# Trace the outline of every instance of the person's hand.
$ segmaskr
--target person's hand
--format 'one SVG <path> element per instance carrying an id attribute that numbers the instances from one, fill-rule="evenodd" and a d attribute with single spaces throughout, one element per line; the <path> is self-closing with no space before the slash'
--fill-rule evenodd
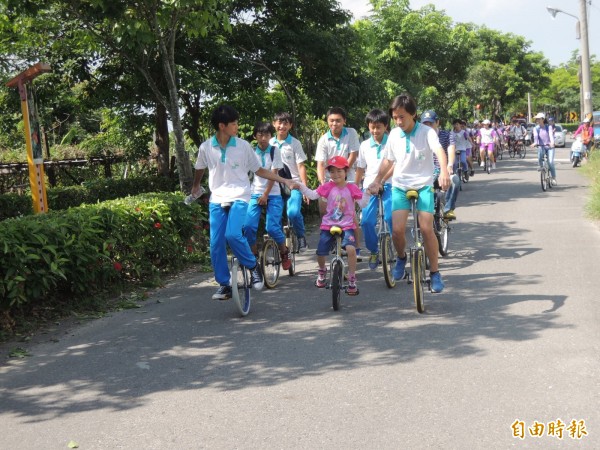
<path id="1" fill-rule="evenodd" d="M 382 186 L 381 187 L 381 183 L 375 181 L 371 183 L 367 189 L 372 195 L 377 195 L 379 192 Z"/>
<path id="2" fill-rule="evenodd" d="M 268 195 L 264 194 L 258 198 L 257 203 L 262 206 L 267 205 L 268 201 Z"/>
<path id="3" fill-rule="evenodd" d="M 204 190 L 201 185 L 196 185 L 198 186 L 192 186 L 191 195 L 196 198 L 200 197 L 204 192 Z"/>
<path id="4" fill-rule="evenodd" d="M 448 164 L 447 168 L 448 172 L 449 175 L 453 175 L 454 173 L 453 166 L 452 164 Z"/>
<path id="5" fill-rule="evenodd" d="M 300 190 L 300 183 L 297 182 L 292 180 L 286 180 L 285 183 L 291 191 L 292 190 Z"/>
<path id="6" fill-rule="evenodd" d="M 309 205 L 310 204 L 310 200 L 307 196 L 303 195 L 303 199 L 305 203 L 305 204 Z"/>
<path id="7" fill-rule="evenodd" d="M 451 185 L 451 181 L 448 172 L 446 172 L 442 171 L 439 176 L 438 181 L 442 190 L 447 191 Z"/>

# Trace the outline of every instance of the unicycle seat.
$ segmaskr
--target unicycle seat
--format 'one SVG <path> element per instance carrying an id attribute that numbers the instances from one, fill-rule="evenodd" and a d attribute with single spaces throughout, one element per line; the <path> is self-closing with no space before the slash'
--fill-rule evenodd
<path id="1" fill-rule="evenodd" d="M 414 190 L 410 190 L 406 192 L 406 197 L 408 200 L 417 199 L 418 199 L 419 193 L 418 195 L 418 191 Z"/>
<path id="2" fill-rule="evenodd" d="M 343 231 L 340 227 L 336 226 L 332 226 L 329 231 L 330 231 L 330 234 L 334 236 L 339 235 L 341 235 Z"/>

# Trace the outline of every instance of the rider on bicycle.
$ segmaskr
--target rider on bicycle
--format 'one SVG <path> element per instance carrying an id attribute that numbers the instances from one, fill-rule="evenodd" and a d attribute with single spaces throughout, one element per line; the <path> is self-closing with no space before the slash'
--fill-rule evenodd
<path id="1" fill-rule="evenodd" d="M 532 141 L 531 148 L 538 146 L 538 171 L 542 170 L 544 155 L 547 155 L 549 170 L 550 168 L 551 182 L 553 186 L 557 186 L 556 175 L 556 171 L 554 163 L 555 148 L 554 141 L 554 135 L 551 127 L 550 127 L 545 119 L 545 113 L 538 113 L 535 117 L 536 125 L 532 131 Z"/>

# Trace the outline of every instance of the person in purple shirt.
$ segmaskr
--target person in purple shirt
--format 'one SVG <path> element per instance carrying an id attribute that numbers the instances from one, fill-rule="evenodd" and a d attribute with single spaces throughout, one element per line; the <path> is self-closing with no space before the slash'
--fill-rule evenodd
<path id="1" fill-rule="evenodd" d="M 538 172 L 542 169 L 544 154 L 546 154 L 548 159 L 548 163 L 550 170 L 552 187 L 557 185 L 556 176 L 556 172 L 554 162 L 555 151 L 554 136 L 551 128 L 546 121 L 544 113 L 538 113 L 534 118 L 536 122 L 536 125 L 532 131 L 532 141 L 531 148 L 538 146 Z"/>

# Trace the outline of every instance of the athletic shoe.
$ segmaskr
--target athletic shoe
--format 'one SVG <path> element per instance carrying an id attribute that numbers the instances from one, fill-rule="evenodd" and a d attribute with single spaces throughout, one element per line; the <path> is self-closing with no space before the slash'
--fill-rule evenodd
<path id="1" fill-rule="evenodd" d="M 446 212 L 444 212 L 444 219 L 451 220 L 455 220 L 456 218 L 456 216 L 454 210 L 450 210 Z"/>
<path id="2" fill-rule="evenodd" d="M 474 176 L 475 172 L 472 168 L 470 171 L 470 175 L 471 177 Z"/>
<path id="3" fill-rule="evenodd" d="M 307 251 L 308 249 L 308 245 L 304 236 L 300 237 L 298 237 L 298 251 L 301 253 L 303 253 Z"/>
<path id="4" fill-rule="evenodd" d="M 376 251 L 375 253 L 371 253 L 368 264 L 370 269 L 374 271 L 377 267 L 379 263 L 379 255 Z"/>
<path id="5" fill-rule="evenodd" d="M 397 257 L 396 262 L 396 264 L 393 270 L 393 276 L 395 280 L 400 280 L 404 277 L 405 273 L 405 267 L 407 260 L 407 254 L 403 259 L 399 257 Z"/>
<path id="6" fill-rule="evenodd" d="M 292 262 L 289 258 L 289 250 L 285 253 L 280 253 L 281 261 L 281 265 L 284 270 L 289 270 L 291 267 Z"/>
<path id="7" fill-rule="evenodd" d="M 251 282 L 254 289 L 259 290 L 263 290 L 264 286 L 263 276 L 261 268 L 259 263 L 257 262 L 254 268 L 250 269 L 251 271 Z"/>
<path id="8" fill-rule="evenodd" d="M 484 161 L 481 161 L 480 163 L 480 167 L 483 168 L 485 164 Z"/>
<path id="9" fill-rule="evenodd" d="M 441 274 L 439 272 L 432 273 L 430 274 L 431 286 L 431 291 L 434 293 L 438 293 L 442 292 L 444 288 L 444 284 L 442 280 Z"/>
<path id="10" fill-rule="evenodd" d="M 346 294 L 352 296 L 358 295 L 359 292 L 356 283 L 356 277 L 355 275 L 353 276 L 349 276 L 348 279 L 348 285 L 346 289 Z"/>
<path id="11" fill-rule="evenodd" d="M 553 186 L 557 186 L 557 182 L 555 178 L 551 178 L 551 185 Z"/>
<path id="12" fill-rule="evenodd" d="M 492 169 L 496 169 L 496 163 L 492 163 Z"/>
<path id="13" fill-rule="evenodd" d="M 322 288 L 326 287 L 327 281 L 327 270 L 326 268 L 324 269 L 319 269 L 318 272 L 318 277 L 315 283 L 315 284 L 318 288 Z"/>
<path id="14" fill-rule="evenodd" d="M 360 248 L 356 248 L 357 263 L 358 262 L 362 262 L 361 251 L 361 249 Z"/>
<path id="15" fill-rule="evenodd" d="M 213 294 L 212 299 L 215 300 L 227 300 L 231 298 L 232 296 L 232 290 L 231 286 L 225 286 L 221 285 L 215 294 Z"/>

